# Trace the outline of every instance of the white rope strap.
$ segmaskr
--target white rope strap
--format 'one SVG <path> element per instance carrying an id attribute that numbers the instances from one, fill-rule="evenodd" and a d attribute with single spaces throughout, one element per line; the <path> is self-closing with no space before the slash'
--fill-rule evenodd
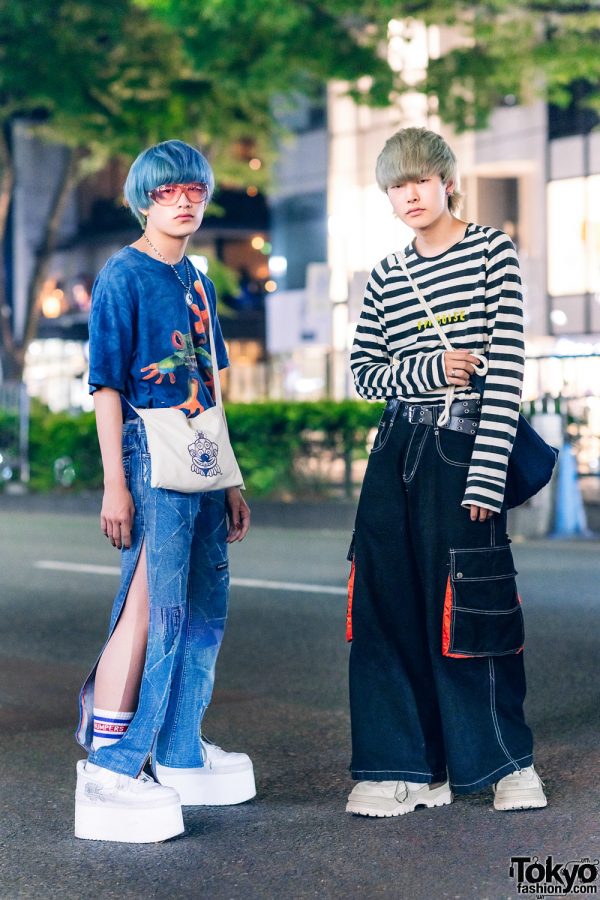
<path id="1" fill-rule="evenodd" d="M 419 301 L 424 309 L 432 325 L 437 332 L 443 344 L 447 351 L 453 351 L 453 347 L 447 337 L 419 287 L 411 276 L 402 253 L 396 254 L 401 267 L 407 279 Z M 450 417 L 450 409 L 453 401 L 456 385 L 449 385 L 446 391 L 444 404 L 444 408 L 438 419 L 438 423 L 441 427 L 448 422 Z M 488 370 L 488 361 L 484 356 L 475 352 L 469 351 L 471 355 L 479 360 L 480 365 L 475 367 L 475 372 L 482 376 L 486 375 Z"/>

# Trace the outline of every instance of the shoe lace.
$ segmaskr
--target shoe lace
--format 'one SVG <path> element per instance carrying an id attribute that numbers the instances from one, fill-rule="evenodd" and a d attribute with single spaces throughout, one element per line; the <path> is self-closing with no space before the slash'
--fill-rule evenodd
<path id="1" fill-rule="evenodd" d="M 204 763 L 206 761 L 211 753 L 216 756 L 224 755 L 225 753 L 221 747 L 209 739 L 203 736 L 201 736 L 200 740 Z"/>
<path id="2" fill-rule="evenodd" d="M 397 784 L 395 791 L 395 798 L 401 802 L 407 799 L 409 795 L 409 790 L 408 786 L 405 781 L 401 780 Z"/>

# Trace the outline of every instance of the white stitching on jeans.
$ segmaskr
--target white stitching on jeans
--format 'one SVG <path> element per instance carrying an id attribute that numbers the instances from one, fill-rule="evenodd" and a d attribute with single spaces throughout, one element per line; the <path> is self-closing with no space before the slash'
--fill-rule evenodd
<path id="1" fill-rule="evenodd" d="M 520 605 L 516 605 L 507 610 L 488 610 L 477 608 L 472 608 L 456 606 L 454 608 L 458 611 L 469 613 L 487 615 L 506 615 L 514 613 L 516 610 L 520 610 Z"/>
<path id="2" fill-rule="evenodd" d="M 398 403 L 391 417 L 382 441 L 378 446 L 375 446 L 375 441 L 370 453 L 371 454 L 376 453 L 383 449 L 387 443 L 392 430 L 400 407 Z M 382 424 L 384 424 L 385 415 L 387 410 L 384 410 L 378 428 L 378 434 Z M 375 440 L 377 440 L 377 435 Z"/>
<path id="3" fill-rule="evenodd" d="M 495 672 L 493 660 L 490 656 L 488 662 L 488 666 L 490 682 L 490 709 L 495 732 L 499 745 L 506 756 L 509 762 L 515 765 L 517 770 L 521 770 L 519 764 L 512 758 L 502 739 L 496 713 L 495 700 Z"/>
<path id="4" fill-rule="evenodd" d="M 454 553 L 458 552 L 463 553 L 488 552 L 491 549 L 497 550 L 504 549 L 510 549 L 509 544 L 502 544 L 504 545 L 499 545 L 492 548 L 485 546 L 486 547 L 470 548 L 452 548 L 450 552 Z"/>
<path id="5" fill-rule="evenodd" d="M 476 548 L 449 548 L 450 557 L 451 575 L 452 582 L 456 582 L 456 553 L 475 553 L 483 552 L 488 553 L 492 550 L 497 551 L 510 549 L 509 544 L 499 546 Z M 464 577 L 464 574 L 460 579 L 462 583 L 477 581 L 477 582 L 484 581 L 505 580 L 516 577 L 518 572 L 514 571 L 505 575 L 487 576 L 470 576 Z M 514 569 L 514 560 L 513 562 L 513 571 Z"/>
<path id="6" fill-rule="evenodd" d="M 451 782 L 452 787 L 468 787 L 479 783 L 486 780 L 491 776 L 500 771 L 506 768 L 508 763 L 501 766 L 484 776 L 472 782 L 467 783 L 463 783 Z M 532 754 L 528 754 L 524 756 L 517 759 L 513 761 L 515 764 L 524 760 L 532 760 Z"/>
<path id="7" fill-rule="evenodd" d="M 378 774 L 387 773 L 392 771 L 425 776 L 432 777 L 439 773 L 423 772 L 403 769 L 399 770 L 393 770 L 387 769 L 383 770 L 361 769 L 352 769 L 353 772 L 362 773 L 376 773 Z"/>
<path id="8" fill-rule="evenodd" d="M 431 426 L 425 426 L 424 431 L 413 468 L 410 474 L 406 476 L 406 463 L 408 462 L 413 440 L 416 434 L 417 426 L 415 426 L 415 430 L 412 435 L 407 450 L 403 475 L 403 480 L 406 485 L 414 478 L 422 453 L 426 439 L 430 430 Z"/>
<path id="9" fill-rule="evenodd" d="M 456 462 L 452 460 L 445 456 L 443 452 L 441 447 L 441 443 L 439 439 L 439 432 L 437 429 L 435 434 L 436 442 L 436 446 L 439 456 L 448 464 L 458 467 L 465 468 L 469 468 L 471 464 L 470 462 L 466 463 L 462 463 Z"/>
<path id="10" fill-rule="evenodd" d="M 461 579 L 457 579 L 462 583 L 477 582 L 483 582 L 501 580 L 507 580 L 515 577 L 515 573 L 510 574 L 494 576 L 489 576 L 481 577 L 477 576 L 469 577 L 464 577 L 464 575 Z M 455 576 L 451 577 L 453 582 L 457 580 Z"/>

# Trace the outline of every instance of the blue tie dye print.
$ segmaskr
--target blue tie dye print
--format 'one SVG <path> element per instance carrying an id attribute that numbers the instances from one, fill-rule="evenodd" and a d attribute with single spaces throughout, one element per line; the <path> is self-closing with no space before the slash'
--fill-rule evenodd
<path id="1" fill-rule="evenodd" d="M 214 405 L 212 367 L 207 322 L 206 301 L 210 306 L 217 361 L 220 369 L 228 366 L 228 358 L 216 313 L 216 296 L 211 280 L 202 275 L 192 290 L 193 302 L 187 307 L 183 287 L 169 266 L 132 247 L 125 247 L 109 259 L 99 274 L 94 285 L 89 325 L 90 337 L 90 394 L 100 387 L 110 387 L 122 393 L 132 405 L 144 408 L 176 407 L 193 416 Z M 183 260 L 176 268 L 185 284 L 189 280 Z M 128 407 L 124 418 L 133 418 L 133 413 Z"/>

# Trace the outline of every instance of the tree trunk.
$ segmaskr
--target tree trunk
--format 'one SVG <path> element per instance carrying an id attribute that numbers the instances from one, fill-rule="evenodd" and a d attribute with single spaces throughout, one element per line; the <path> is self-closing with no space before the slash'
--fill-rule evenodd
<path id="1" fill-rule="evenodd" d="M 2 336 L 2 373 L 5 380 L 20 381 L 23 377 L 27 348 L 36 335 L 40 314 L 39 296 L 45 279 L 52 254 L 56 247 L 61 224 L 67 201 L 78 180 L 78 156 L 76 150 L 68 149 L 68 155 L 47 216 L 46 228 L 41 242 L 35 253 L 35 264 L 28 288 L 24 337 L 22 342 L 16 342 L 12 322 L 12 313 L 6 301 L 5 288 L 4 266 L 0 266 L 2 273 L 0 303 L 0 332 Z M 1 185 L 0 216 L 5 209 L 4 230 L 0 232 L 0 245 L 4 243 L 7 214 L 14 181 L 13 168 L 8 145 L 0 143 L 0 156 L 4 167 Z"/>
<path id="2" fill-rule="evenodd" d="M 43 239 L 35 254 L 35 264 L 28 290 L 24 337 L 22 349 L 23 364 L 27 347 L 35 338 L 41 310 L 39 300 L 39 296 L 45 280 L 51 256 L 56 247 L 61 223 L 68 199 L 78 180 L 78 156 L 75 150 L 69 148 L 67 159 L 48 214 L 47 224 Z"/>

